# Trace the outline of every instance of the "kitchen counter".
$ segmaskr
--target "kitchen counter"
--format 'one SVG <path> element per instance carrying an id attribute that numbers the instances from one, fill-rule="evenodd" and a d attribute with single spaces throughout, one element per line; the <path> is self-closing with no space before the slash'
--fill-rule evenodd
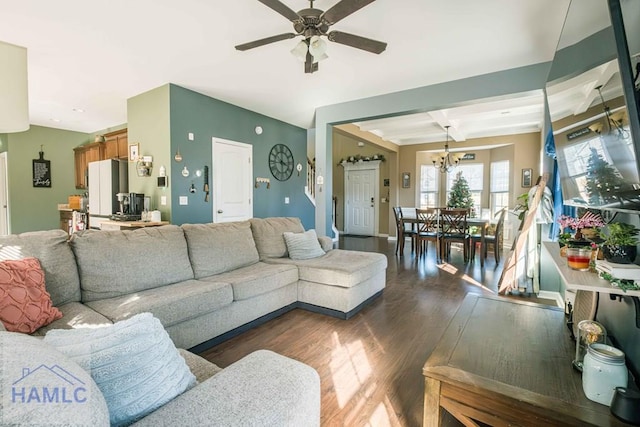
<path id="1" fill-rule="evenodd" d="M 106 221 L 101 221 L 101 230 L 124 230 L 158 226 L 167 225 L 171 222 L 167 221 L 154 222 L 146 221 L 117 221 L 110 220 Z"/>

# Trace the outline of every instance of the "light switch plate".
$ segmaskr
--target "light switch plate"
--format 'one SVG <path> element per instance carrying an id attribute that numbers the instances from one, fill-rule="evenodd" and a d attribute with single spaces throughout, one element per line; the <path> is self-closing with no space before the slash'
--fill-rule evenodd
<path id="1" fill-rule="evenodd" d="M 188 197 L 186 196 L 180 196 L 179 199 L 179 205 L 188 205 Z"/>
<path id="2" fill-rule="evenodd" d="M 167 204 L 167 197 L 165 196 L 161 196 L 161 200 L 160 201 L 161 205 L 163 205 L 163 206 Z"/>
<path id="3" fill-rule="evenodd" d="M 188 134 L 188 139 L 189 141 L 193 141 L 194 139 L 194 134 L 190 132 Z"/>
<path id="4" fill-rule="evenodd" d="M 289 197 L 285 197 L 284 199 L 284 203 L 287 204 L 291 203 L 290 202 L 290 198 Z"/>

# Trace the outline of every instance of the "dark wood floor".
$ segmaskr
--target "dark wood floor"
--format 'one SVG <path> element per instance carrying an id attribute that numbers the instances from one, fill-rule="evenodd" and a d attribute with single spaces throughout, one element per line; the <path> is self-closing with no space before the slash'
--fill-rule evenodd
<path id="1" fill-rule="evenodd" d="M 436 265 L 433 246 L 426 257 L 418 260 L 410 254 L 409 243 L 403 259 L 394 255 L 395 243 L 382 238 L 363 238 L 347 237 L 340 239 L 340 248 L 379 252 L 387 255 L 389 262 L 386 285 L 383 295 L 352 318 L 346 321 L 297 309 L 208 350 L 200 355 L 224 368 L 257 349 L 268 349 L 306 363 L 317 370 L 321 379 L 322 404 L 321 417 L 323 426 L 421 426 L 422 420 L 423 378 L 421 372 L 422 367 L 467 293 L 495 293 L 504 261 L 496 265 L 491 253 L 483 269 L 478 261 L 465 265 L 462 261 L 462 254 L 454 249 L 449 263 Z M 513 297 L 533 302 L 553 303 L 535 298 Z M 446 425 L 459 425 L 456 421 L 448 418 Z"/>

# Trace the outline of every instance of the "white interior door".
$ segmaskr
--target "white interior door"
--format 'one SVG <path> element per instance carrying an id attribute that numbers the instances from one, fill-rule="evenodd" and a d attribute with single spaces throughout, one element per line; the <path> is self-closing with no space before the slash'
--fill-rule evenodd
<path id="1" fill-rule="evenodd" d="M 3 151 L 0 155 L 0 235 L 5 235 L 9 234 L 8 207 L 8 192 L 7 169 L 7 153 Z"/>
<path id="2" fill-rule="evenodd" d="M 213 159 L 212 163 L 213 175 L 213 222 L 219 222 L 242 221 L 253 217 L 253 199 L 252 145 L 212 137 L 213 150 Z"/>
<path id="3" fill-rule="evenodd" d="M 348 234 L 367 235 L 371 236 L 375 235 L 375 208 L 376 194 L 375 187 L 376 171 L 372 169 L 365 169 L 361 170 L 347 170 L 345 176 L 346 181 L 345 204 L 346 213 L 345 232 Z"/>

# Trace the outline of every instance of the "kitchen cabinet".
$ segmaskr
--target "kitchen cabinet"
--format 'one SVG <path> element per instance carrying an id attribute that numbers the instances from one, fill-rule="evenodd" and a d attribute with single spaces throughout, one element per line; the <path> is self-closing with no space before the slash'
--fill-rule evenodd
<path id="1" fill-rule="evenodd" d="M 86 180 L 87 174 L 87 166 L 89 162 L 101 160 L 104 156 L 104 143 L 96 142 L 94 143 L 87 144 L 74 148 L 75 176 L 75 185 L 77 189 L 87 189 L 87 184 Z"/>
<path id="2" fill-rule="evenodd" d="M 117 131 L 111 132 L 104 135 L 105 139 L 104 146 L 105 147 L 103 159 L 128 159 L 128 136 L 127 129 L 123 129 Z"/>
<path id="3" fill-rule="evenodd" d="M 75 185 L 77 189 L 87 189 L 87 167 L 88 163 L 101 160 L 112 159 L 119 159 L 128 160 L 128 133 L 127 128 L 104 134 L 105 141 L 87 144 L 74 148 L 75 178 Z"/>

